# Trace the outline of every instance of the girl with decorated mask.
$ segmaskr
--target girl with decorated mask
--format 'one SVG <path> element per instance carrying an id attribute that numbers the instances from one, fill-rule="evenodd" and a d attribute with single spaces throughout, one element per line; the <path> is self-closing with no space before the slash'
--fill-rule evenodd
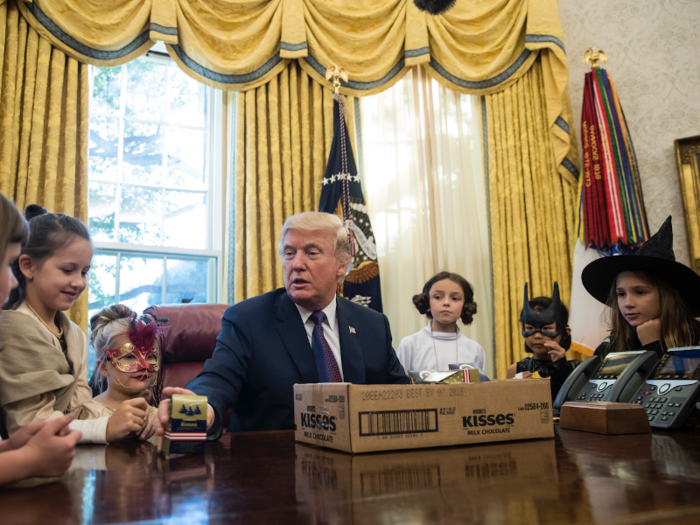
<path id="1" fill-rule="evenodd" d="M 158 337 L 161 331 L 159 325 L 149 316 L 144 316 L 138 319 L 136 313 L 126 306 L 120 304 L 109 307 L 91 317 L 91 337 L 90 342 L 95 351 L 97 364 L 90 382 L 96 401 L 103 407 L 102 414 L 108 416 L 114 413 L 124 401 L 141 398 L 157 406 L 156 389 L 160 367 L 160 354 L 158 344 Z M 139 436 L 156 444 L 153 426 L 153 420 L 158 410 L 149 404 L 147 425 Z"/>
<path id="2" fill-rule="evenodd" d="M 542 296 L 529 300 L 528 283 L 525 284 L 523 307 L 520 318 L 522 325 L 522 334 L 525 340 L 525 352 L 533 355 L 511 365 L 507 371 L 507 378 L 529 378 L 533 377 L 550 378 L 551 393 L 553 400 L 578 361 L 568 361 L 565 354 L 571 344 L 571 331 L 568 325 L 568 308 L 560 301 L 558 283 L 554 282 L 552 297 Z"/>
<path id="3" fill-rule="evenodd" d="M 700 341 L 700 323 L 697 319 L 700 315 L 700 276 L 688 267 L 676 261 L 673 246 L 672 222 L 670 215 L 659 230 L 632 255 L 621 255 L 601 258 L 588 264 L 582 272 L 582 282 L 587 291 L 596 299 L 608 306 L 610 337 L 596 349 L 595 354 L 604 357 L 607 353 L 632 350 L 642 350 L 655 351 L 660 357 L 670 348 L 697 345 Z"/>
<path id="4" fill-rule="evenodd" d="M 403 339 L 398 347 L 397 356 L 407 374 L 413 371 L 429 370 L 434 371 L 448 371 L 450 364 L 468 364 L 479 369 L 485 375 L 485 351 L 481 345 L 461 334 L 457 323 L 460 319 L 465 326 L 471 324 L 477 308 L 472 287 L 468 281 L 458 274 L 449 272 L 440 272 L 426 282 L 421 293 L 413 296 L 413 303 L 421 314 L 425 314 L 429 321 L 428 325 L 418 332 Z"/>
<path id="5" fill-rule="evenodd" d="M 4 412 L 6 429 L 11 434 L 23 426 L 36 421 L 51 421 L 72 413 L 74 418 L 69 427 L 82 433 L 81 442 L 101 443 L 112 442 L 139 434 L 146 428 L 148 403 L 142 398 L 124 401 L 111 417 L 102 417 L 102 406 L 92 400 L 92 393 L 87 380 L 87 342 L 85 334 L 65 313 L 85 290 L 93 253 L 93 248 L 87 228 L 81 221 L 67 215 L 50 213 L 38 206 L 31 204 L 24 213 L 29 223 L 30 235 L 13 267 L 13 274 L 18 284 L 12 292 L 0 318 L 0 326 L 4 347 L 0 355 L 0 404 Z"/>
<path id="6" fill-rule="evenodd" d="M 0 485 L 30 477 L 50 477 L 61 476 L 70 466 L 75 454 L 75 446 L 81 436 L 80 432 L 67 428 L 73 418 L 71 414 L 48 422 L 35 422 L 24 426 L 9 436 L 3 434 L 4 439 L 0 441 Z M 12 202 L 0 193 L 0 271 L 0 305 L 7 301 L 10 292 L 18 285 L 10 266 L 19 258 L 21 247 L 28 241 L 29 229 L 27 224 Z M 0 352 L 2 352 L 2 336 L 0 332 Z M 0 426 L 5 421 L 3 417 Z"/>

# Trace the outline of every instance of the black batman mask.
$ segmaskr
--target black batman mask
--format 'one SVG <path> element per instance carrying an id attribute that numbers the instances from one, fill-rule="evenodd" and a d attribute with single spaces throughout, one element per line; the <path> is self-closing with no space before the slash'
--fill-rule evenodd
<path id="1" fill-rule="evenodd" d="M 529 305 L 528 283 L 525 284 L 523 309 L 522 318 L 522 335 L 526 338 L 531 336 L 538 332 L 547 337 L 552 339 L 558 336 L 564 331 L 566 324 L 564 320 L 558 318 L 560 300 L 558 284 L 556 281 L 553 286 L 552 301 L 547 309 L 539 313 Z M 556 324 L 554 331 L 543 331 L 544 326 Z M 524 326 L 529 325 L 534 328 L 528 331 Z"/>

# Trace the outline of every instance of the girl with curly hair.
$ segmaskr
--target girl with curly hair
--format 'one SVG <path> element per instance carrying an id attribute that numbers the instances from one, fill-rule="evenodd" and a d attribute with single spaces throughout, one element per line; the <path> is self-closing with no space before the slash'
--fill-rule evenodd
<path id="1" fill-rule="evenodd" d="M 418 332 L 402 340 L 397 351 L 397 355 L 406 372 L 424 370 L 447 371 L 450 364 L 469 364 L 478 368 L 481 372 L 485 374 L 485 352 L 482 346 L 460 333 L 457 321 L 461 319 L 464 325 L 470 325 L 477 310 L 473 290 L 469 282 L 458 274 L 449 272 L 440 272 L 427 281 L 421 293 L 414 296 L 413 303 L 421 314 L 425 314 L 429 320 L 428 325 Z"/>

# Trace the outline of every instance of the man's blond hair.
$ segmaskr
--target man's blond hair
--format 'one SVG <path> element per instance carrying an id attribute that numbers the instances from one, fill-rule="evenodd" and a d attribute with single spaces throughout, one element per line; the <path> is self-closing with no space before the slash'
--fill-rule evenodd
<path id="1" fill-rule="evenodd" d="M 344 264 L 349 264 L 352 258 L 350 240 L 349 234 L 341 219 L 337 215 L 321 212 L 303 212 L 291 216 L 287 218 L 283 226 L 280 239 L 278 246 L 278 252 L 283 258 L 284 241 L 287 231 L 291 229 L 309 231 L 326 231 L 334 235 L 334 252 L 336 260 Z"/>

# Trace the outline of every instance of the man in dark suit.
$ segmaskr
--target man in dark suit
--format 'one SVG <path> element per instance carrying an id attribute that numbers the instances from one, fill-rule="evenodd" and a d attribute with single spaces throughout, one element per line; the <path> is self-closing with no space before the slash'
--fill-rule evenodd
<path id="1" fill-rule="evenodd" d="M 351 257 L 348 233 L 338 216 L 317 212 L 308 212 L 289 217 L 283 227 L 279 250 L 283 262 L 285 287 L 241 302 L 226 311 L 214 353 L 199 375 L 186 386 L 197 395 L 207 395 L 209 402 L 208 425 L 210 438 L 216 439 L 221 435 L 223 415 L 232 406 L 231 431 L 289 429 L 294 427 L 293 408 L 293 384 L 298 383 L 344 381 L 359 384 L 407 383 L 408 379 L 392 348 L 389 324 L 384 315 L 346 300 L 336 294 L 337 285 L 344 277 Z M 169 399 L 164 400 L 160 406 L 157 430 L 162 435 L 162 425 L 166 424 Z M 184 389 L 166 389 L 162 397 L 167 398 L 173 393 L 186 393 Z"/>

